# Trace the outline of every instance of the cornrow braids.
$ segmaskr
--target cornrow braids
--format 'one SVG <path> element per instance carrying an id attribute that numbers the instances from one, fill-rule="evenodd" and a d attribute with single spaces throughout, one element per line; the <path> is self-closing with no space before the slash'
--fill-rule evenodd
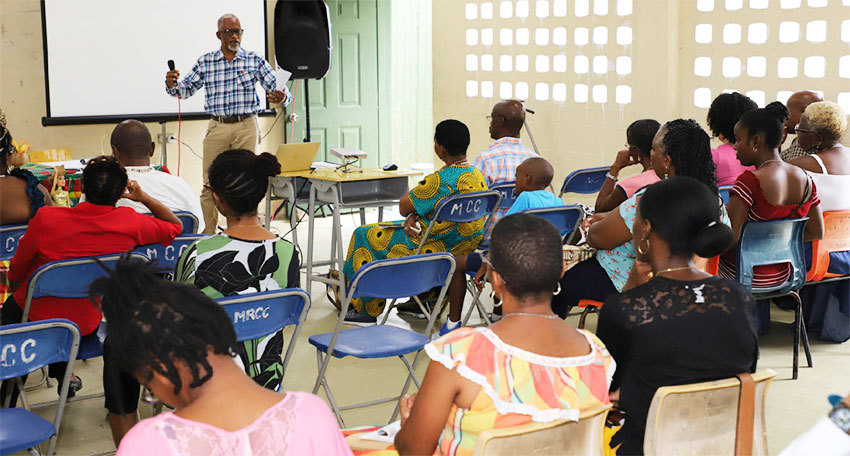
<path id="1" fill-rule="evenodd" d="M 269 177 L 280 173 L 281 167 L 276 157 L 268 152 L 257 155 L 246 149 L 234 149 L 222 153 L 214 159 L 208 170 L 209 182 L 211 188 L 222 200 L 229 207 L 238 215 L 253 214 L 257 212 L 257 207 L 267 191 Z"/>
<path id="2" fill-rule="evenodd" d="M 155 275 L 152 264 L 126 257 L 119 260 L 109 276 L 95 280 L 90 287 L 91 300 L 96 303 L 96 297 L 102 297 L 100 304 L 109 328 L 108 339 L 115 361 L 122 370 L 150 379 L 155 371 L 166 378 L 174 385 L 174 393 L 179 394 L 183 386 L 176 365 L 180 363 L 189 367 L 192 377 L 190 388 L 201 387 L 212 375 L 212 368 L 207 359 L 209 350 L 216 354 L 233 355 L 236 347 L 236 334 L 230 319 L 223 308 L 192 285 L 170 282 Z"/>
<path id="3" fill-rule="evenodd" d="M 665 134 L 662 141 L 665 153 L 670 157 L 677 176 L 686 176 L 694 178 L 706 185 L 713 193 L 717 195 L 716 174 L 716 167 L 712 158 L 709 136 L 694 119 L 677 119 L 664 124 Z"/>

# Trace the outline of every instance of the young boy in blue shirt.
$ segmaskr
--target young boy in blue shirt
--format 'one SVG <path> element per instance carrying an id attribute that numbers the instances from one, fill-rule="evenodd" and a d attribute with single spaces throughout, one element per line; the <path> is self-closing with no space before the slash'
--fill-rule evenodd
<path id="1" fill-rule="evenodd" d="M 554 176 L 554 171 L 550 163 L 542 157 L 533 157 L 525 160 L 516 169 L 516 199 L 505 216 L 527 210 L 564 206 L 563 200 L 546 190 Z M 467 255 L 456 256 L 456 268 L 448 292 L 450 306 L 448 318 L 439 331 L 441 336 L 460 326 L 463 303 L 466 291 L 466 272 L 476 272 L 475 281 L 481 286 L 485 270 L 479 253 L 474 252 Z"/>

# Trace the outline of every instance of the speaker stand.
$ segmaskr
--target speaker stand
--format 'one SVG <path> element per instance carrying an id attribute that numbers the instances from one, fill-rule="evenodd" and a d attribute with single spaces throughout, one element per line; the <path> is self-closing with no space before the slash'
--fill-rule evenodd
<path id="1" fill-rule="evenodd" d="M 308 78 L 304 78 L 305 115 L 305 126 L 306 126 L 304 142 L 311 142 L 310 116 L 310 110 L 309 89 Z"/>

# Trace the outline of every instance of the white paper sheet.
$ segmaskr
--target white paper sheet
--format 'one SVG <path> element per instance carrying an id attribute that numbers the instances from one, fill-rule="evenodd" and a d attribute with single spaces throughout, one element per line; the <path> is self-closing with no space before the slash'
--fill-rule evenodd
<path id="1" fill-rule="evenodd" d="M 369 440 L 382 442 L 393 443 L 396 435 L 400 430 L 401 426 L 400 420 L 398 420 L 370 433 L 363 434 L 360 438 L 362 440 Z"/>

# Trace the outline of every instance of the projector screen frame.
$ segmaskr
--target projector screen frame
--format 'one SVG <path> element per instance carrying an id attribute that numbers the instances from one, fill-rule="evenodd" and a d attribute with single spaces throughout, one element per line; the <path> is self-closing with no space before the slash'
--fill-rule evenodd
<path id="1" fill-rule="evenodd" d="M 99 124 L 113 124 L 130 118 L 145 122 L 151 122 L 164 123 L 178 120 L 178 114 L 167 113 L 85 116 L 73 116 L 51 117 L 50 106 L 50 90 L 47 28 L 46 23 L 47 17 L 45 0 L 40 0 L 44 70 L 44 76 L 46 108 L 46 115 L 41 120 L 42 126 L 90 125 Z M 268 21 L 268 9 L 264 6 L 263 13 L 265 57 L 268 62 L 269 52 Z M 210 114 L 201 112 L 181 113 L 180 120 L 206 120 L 210 118 Z M 257 116 L 264 117 L 276 116 L 277 112 L 269 104 L 266 99 L 265 104 L 265 109 L 259 112 Z M 269 63 L 274 69 L 274 62 Z"/>

